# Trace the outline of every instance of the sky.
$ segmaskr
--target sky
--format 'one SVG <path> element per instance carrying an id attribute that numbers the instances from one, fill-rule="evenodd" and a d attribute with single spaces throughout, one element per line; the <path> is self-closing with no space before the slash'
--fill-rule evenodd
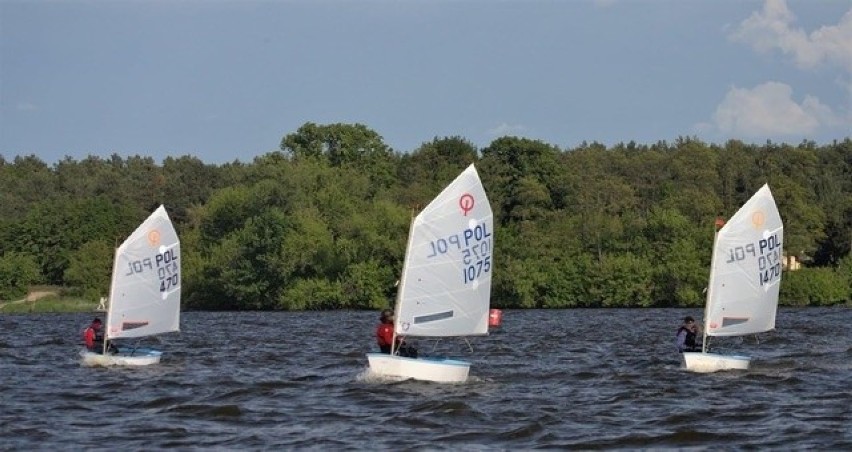
<path id="1" fill-rule="evenodd" d="M 393 150 L 407 153 L 436 138 L 461 136 L 481 149 L 501 136 L 519 136 L 570 149 L 584 142 L 652 144 L 688 136 L 719 145 L 732 138 L 751 143 L 829 143 L 852 136 L 852 0 L 210 0 L 0 0 L 0 157 L 35 155 L 50 165 L 68 157 L 79 160 L 91 155 L 152 156 L 156 161 L 190 154 L 208 163 L 245 162 L 278 149 L 282 138 L 305 124 L 361 123 L 378 133 Z"/>

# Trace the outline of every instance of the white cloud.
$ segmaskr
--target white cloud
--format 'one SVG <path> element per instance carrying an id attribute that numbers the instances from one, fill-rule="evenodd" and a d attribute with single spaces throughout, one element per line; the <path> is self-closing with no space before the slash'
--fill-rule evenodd
<path id="1" fill-rule="evenodd" d="M 759 52 L 768 52 L 776 48 L 785 54 L 791 55 L 798 66 L 805 69 L 814 68 L 823 63 L 837 65 L 852 75 L 852 9 L 845 13 L 837 25 L 823 26 L 809 34 L 800 28 L 794 28 L 795 15 L 788 9 L 785 0 L 766 0 L 762 10 L 756 12 L 739 24 L 729 36 L 734 41 L 742 42 L 750 45 Z"/>
<path id="2" fill-rule="evenodd" d="M 852 126 L 852 109 L 838 105 L 836 111 L 812 95 L 799 95 L 801 101 L 794 100 L 792 86 L 778 81 L 768 81 L 750 89 L 734 87 L 730 89 L 716 109 L 711 122 L 696 124 L 695 129 L 703 132 L 715 131 L 732 137 L 755 138 L 806 137 L 822 133 L 839 131 L 845 135 Z M 732 41 L 745 43 L 757 51 L 765 53 L 779 51 L 790 58 L 801 69 L 812 69 L 822 66 L 832 66 L 843 71 L 838 77 L 836 82 L 846 90 L 846 106 L 852 106 L 852 84 L 849 77 L 852 73 L 852 7 L 841 17 L 837 24 L 823 26 L 809 33 L 801 28 L 794 26 L 796 19 L 784 0 L 765 0 L 762 9 L 753 13 L 734 28 L 729 37 Z"/>
<path id="3" fill-rule="evenodd" d="M 778 82 L 767 82 L 750 89 L 732 87 L 713 115 L 713 127 L 727 136 L 749 137 L 796 136 L 811 135 L 823 128 L 830 128 L 842 125 L 845 121 L 834 113 L 831 108 L 823 104 L 814 96 L 806 96 L 800 104 L 792 98 L 792 88 L 788 85 Z M 700 129 L 707 129 L 707 123 L 695 126 Z"/>
<path id="4" fill-rule="evenodd" d="M 488 130 L 487 134 L 492 137 L 500 137 L 510 135 L 518 135 L 522 134 L 527 131 L 526 127 L 522 125 L 512 125 L 505 123 L 501 124 Z"/>

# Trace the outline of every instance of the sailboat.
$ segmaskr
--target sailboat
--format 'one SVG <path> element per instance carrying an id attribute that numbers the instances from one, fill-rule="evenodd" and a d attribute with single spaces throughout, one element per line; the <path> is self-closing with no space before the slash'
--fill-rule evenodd
<path id="1" fill-rule="evenodd" d="M 708 336 L 744 336 L 774 330 L 782 268 L 783 223 L 768 185 L 764 185 L 734 215 L 715 235 L 704 317 L 704 331 L 701 352 L 684 352 L 683 356 L 687 370 L 697 372 L 710 372 L 735 369 L 748 369 L 751 360 L 748 356 L 708 353 Z"/>
<path id="2" fill-rule="evenodd" d="M 411 223 L 403 268 L 396 299 L 394 321 L 394 345 L 397 336 L 438 338 L 483 335 L 488 334 L 488 325 L 493 259 L 493 214 L 476 169 L 472 163 L 413 219 Z M 469 374 L 470 362 L 442 357 L 402 357 L 392 348 L 390 354 L 368 353 L 369 368 L 374 375 L 448 383 L 466 382 Z"/>
<path id="3" fill-rule="evenodd" d="M 96 353 L 83 349 L 82 356 L 84 364 L 108 366 L 112 365 L 141 366 L 159 363 L 163 352 L 148 348 L 120 347 L 117 353 L 110 351 L 109 342 L 116 339 L 138 338 L 179 331 L 181 287 L 180 260 L 180 241 L 165 208 L 161 205 L 116 249 L 106 317 L 103 354 Z"/>

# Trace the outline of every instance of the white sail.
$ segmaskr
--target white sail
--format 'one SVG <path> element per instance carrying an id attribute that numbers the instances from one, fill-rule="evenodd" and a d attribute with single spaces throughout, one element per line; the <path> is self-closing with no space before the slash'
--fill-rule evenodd
<path id="1" fill-rule="evenodd" d="M 395 320 L 396 333 L 400 335 L 440 337 L 487 334 L 493 257 L 493 213 L 474 165 L 470 165 L 415 218 L 411 227 L 402 277 L 400 283 Z"/>
<path id="2" fill-rule="evenodd" d="M 141 337 L 168 332 L 179 331 L 181 274 L 180 269 L 180 244 L 175 230 L 164 207 L 160 206 L 116 249 L 109 300 L 106 329 L 106 339 Z"/>
<path id="3" fill-rule="evenodd" d="M 782 267 L 783 223 L 768 185 L 764 185 L 717 233 L 713 254 L 705 318 L 706 334 L 710 336 L 734 336 L 758 333 L 774 329 Z"/>

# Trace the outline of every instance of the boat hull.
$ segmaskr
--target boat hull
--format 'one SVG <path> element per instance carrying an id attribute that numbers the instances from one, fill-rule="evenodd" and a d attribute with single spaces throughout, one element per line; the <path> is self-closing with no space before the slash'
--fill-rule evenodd
<path id="1" fill-rule="evenodd" d="M 131 352 L 121 352 L 114 354 L 98 354 L 85 350 L 81 351 L 81 355 L 83 364 L 89 366 L 143 366 L 159 364 L 162 352 L 151 349 L 136 349 Z"/>
<path id="2" fill-rule="evenodd" d="M 750 357 L 737 355 L 722 355 L 710 353 L 694 352 L 683 352 L 683 356 L 686 369 L 693 372 L 706 373 L 728 370 L 748 370 L 750 363 Z"/>
<path id="3" fill-rule="evenodd" d="M 470 363 L 463 361 L 444 358 L 409 358 L 380 353 L 367 353 L 370 370 L 374 375 L 445 383 L 458 383 L 465 382 L 468 378 Z"/>

